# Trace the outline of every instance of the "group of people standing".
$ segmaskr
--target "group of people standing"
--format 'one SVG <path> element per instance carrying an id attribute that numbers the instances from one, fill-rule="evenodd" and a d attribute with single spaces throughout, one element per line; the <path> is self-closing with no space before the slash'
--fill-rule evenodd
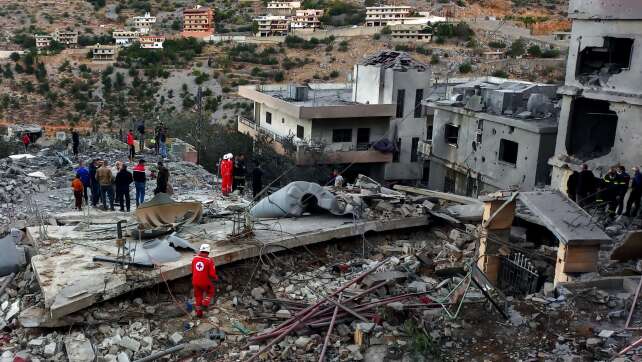
<path id="1" fill-rule="evenodd" d="M 588 165 L 582 164 L 580 172 L 574 172 L 569 178 L 567 184 L 567 191 L 569 196 L 581 206 L 586 209 L 593 208 L 606 208 L 607 215 L 612 219 L 617 215 L 622 215 L 634 217 L 638 216 L 640 209 L 640 204 L 642 197 L 642 174 L 639 167 L 632 167 L 633 177 L 626 172 L 626 168 L 621 165 L 611 167 L 606 175 L 602 178 L 596 178 L 591 170 L 589 170 Z M 625 206 L 625 200 L 628 193 L 628 199 Z"/>
<path id="2" fill-rule="evenodd" d="M 228 153 L 222 156 L 222 159 L 219 164 L 219 174 L 221 177 L 221 191 L 225 196 L 237 190 L 242 193 L 245 189 L 247 181 L 248 175 L 245 154 L 240 154 L 236 159 L 232 153 Z M 253 198 L 257 197 L 263 188 L 262 178 L 264 173 L 257 161 L 251 174 Z"/>
<path id="3" fill-rule="evenodd" d="M 145 166 L 145 159 L 139 159 L 130 172 L 126 163 L 116 161 L 114 167 L 110 167 L 107 160 L 93 159 L 87 169 L 83 161 L 79 161 L 79 165 L 75 170 L 76 175 L 71 186 L 74 193 L 76 209 L 82 210 L 82 206 L 90 204 L 94 207 L 98 207 L 99 202 L 103 204 L 101 209 L 115 211 L 115 202 L 120 205 L 120 211 L 131 211 L 131 199 L 130 194 L 132 182 L 135 187 L 135 202 L 137 207 L 145 201 L 145 195 L 148 172 Z M 157 165 L 157 186 L 153 193 L 172 192 L 169 183 L 169 171 L 160 160 Z M 89 189 L 91 193 L 91 200 L 89 196 Z M 149 174 L 154 177 L 154 172 Z"/>

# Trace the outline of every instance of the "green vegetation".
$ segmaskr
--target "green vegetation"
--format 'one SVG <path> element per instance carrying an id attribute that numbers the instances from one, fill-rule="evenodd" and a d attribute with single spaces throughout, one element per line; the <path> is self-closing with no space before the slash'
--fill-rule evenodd
<path id="1" fill-rule="evenodd" d="M 433 54 L 433 50 L 430 48 L 425 47 L 421 45 L 418 45 L 415 49 L 416 52 L 420 54 L 427 55 L 431 55 Z"/>
<path id="2" fill-rule="evenodd" d="M 493 71 L 491 75 L 494 77 L 504 78 L 508 78 L 508 73 L 505 71 L 501 69 L 499 70 L 497 70 Z"/>
<path id="3" fill-rule="evenodd" d="M 179 38 L 177 39 L 169 39 L 164 42 L 163 49 L 159 49 L 152 51 L 146 49 L 142 49 L 139 44 L 135 44 L 123 49 L 119 53 L 118 60 L 125 63 L 129 66 L 136 65 L 144 67 L 148 67 L 154 65 L 182 65 L 192 60 L 196 55 L 201 54 L 204 43 L 194 38 Z"/>
<path id="4" fill-rule="evenodd" d="M 348 50 L 348 42 L 345 40 L 344 40 L 339 43 L 338 51 L 345 52 Z"/>
<path id="5" fill-rule="evenodd" d="M 468 24 L 464 22 L 455 23 L 449 22 L 441 22 L 434 25 L 433 30 L 433 34 L 438 37 L 447 38 L 451 38 L 456 37 L 461 39 L 470 40 L 475 34 Z"/>
<path id="6" fill-rule="evenodd" d="M 512 43 L 507 53 L 509 56 L 516 57 L 522 56 L 525 54 L 526 50 L 526 42 L 523 38 L 519 38 Z"/>
<path id="7" fill-rule="evenodd" d="M 439 56 L 436 54 L 432 54 L 430 62 L 430 64 L 435 65 L 439 63 L 440 61 Z"/>
<path id="8" fill-rule="evenodd" d="M 392 33 L 392 31 L 390 27 L 389 26 L 385 26 L 381 29 L 380 33 L 383 35 L 388 35 Z"/>
<path id="9" fill-rule="evenodd" d="M 114 38 L 110 35 L 79 35 L 78 42 L 79 46 L 90 46 L 98 44 L 110 44 L 114 42 Z"/>
<path id="10" fill-rule="evenodd" d="M 463 74 L 469 73 L 472 71 L 472 67 L 470 63 L 466 62 L 463 62 L 465 63 L 460 64 L 458 70 L 459 68 L 459 72 Z"/>
<path id="11" fill-rule="evenodd" d="M 258 48 L 256 44 L 238 44 L 228 50 L 229 57 L 232 61 L 268 65 L 274 65 L 278 64 L 278 60 L 273 55 L 277 54 L 277 49 L 270 47 L 266 48 L 259 53 L 256 52 Z M 224 59 L 220 59 L 218 63 L 226 63 Z M 221 65 L 225 68 L 225 64 Z"/>
<path id="12" fill-rule="evenodd" d="M 394 49 L 396 50 L 394 51 L 407 51 L 411 48 L 406 44 L 397 44 Z"/>
<path id="13" fill-rule="evenodd" d="M 315 0 L 307 0 L 302 4 L 306 7 L 314 3 L 315 8 L 321 8 L 325 9 L 324 15 L 321 19 L 322 22 L 329 25 L 336 26 L 357 25 L 363 23 L 365 19 L 365 8 L 352 3 L 339 0 L 331 0 L 327 2 L 323 0 L 313 1 Z"/>
<path id="14" fill-rule="evenodd" d="M 97 10 L 105 6 L 106 2 L 105 0 L 86 0 L 93 5 L 96 10 Z"/>
<path id="15" fill-rule="evenodd" d="M 504 42 L 500 41 L 490 41 L 488 44 L 489 47 L 495 49 L 502 49 L 506 48 L 506 44 Z"/>
<path id="16" fill-rule="evenodd" d="M 289 58 L 287 57 L 283 59 L 282 64 L 283 69 L 288 70 L 295 68 L 301 67 L 307 64 L 312 63 L 312 60 L 306 57 L 307 58 L 302 59 L 297 57 L 298 58 Z"/>
<path id="17" fill-rule="evenodd" d="M 317 45 L 322 44 L 320 43 L 329 45 L 333 43 L 336 37 L 332 36 L 325 38 L 319 39 L 312 37 L 309 41 L 297 36 L 289 35 L 285 38 L 284 44 L 285 42 L 286 47 L 291 48 L 310 49 L 314 49 Z"/>
<path id="18" fill-rule="evenodd" d="M 408 347 L 411 355 L 411 360 L 415 360 L 418 358 L 434 361 L 440 360 L 439 349 L 430 336 L 424 329 L 417 325 L 414 319 L 407 319 L 404 324 L 404 334 L 408 337 L 409 343 Z"/>
<path id="19" fill-rule="evenodd" d="M 528 55 L 532 56 L 533 57 L 541 57 L 542 53 L 541 49 L 538 45 L 534 44 L 530 46 L 529 46 L 527 50 Z"/>

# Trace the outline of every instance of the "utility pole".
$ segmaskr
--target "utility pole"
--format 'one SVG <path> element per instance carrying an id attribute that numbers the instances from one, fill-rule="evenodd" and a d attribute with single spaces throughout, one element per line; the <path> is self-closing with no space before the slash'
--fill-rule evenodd
<path id="1" fill-rule="evenodd" d="M 201 136 L 203 132 L 203 117 L 202 94 L 202 89 L 199 85 L 197 92 L 197 102 L 198 118 L 196 134 L 197 140 L 197 164 L 200 163 L 202 148 Z"/>

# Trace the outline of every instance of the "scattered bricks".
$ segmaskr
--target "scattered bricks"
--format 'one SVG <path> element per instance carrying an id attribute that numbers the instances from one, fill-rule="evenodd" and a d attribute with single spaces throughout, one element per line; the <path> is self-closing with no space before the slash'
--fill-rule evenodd
<path id="1" fill-rule="evenodd" d="M 396 271 L 388 271 L 384 272 L 379 272 L 370 274 L 363 279 L 362 284 L 368 287 L 378 284 L 384 281 L 389 281 L 399 282 L 407 278 L 407 273 L 400 272 Z"/>
<path id="2" fill-rule="evenodd" d="M 89 340 L 82 334 L 75 337 L 67 337 L 65 340 L 65 348 L 67 352 L 67 357 L 70 362 L 93 362 L 96 356 L 94 350 L 93 346 Z"/>
<path id="3" fill-rule="evenodd" d="M 130 350 L 136 352 L 140 349 L 140 342 L 136 341 L 136 340 L 128 336 L 126 336 L 116 340 L 115 343 L 116 344 L 122 347 Z"/>
<path id="4" fill-rule="evenodd" d="M 172 344 L 175 345 L 179 344 L 183 339 L 183 335 L 178 332 L 176 332 L 169 337 L 169 338 Z"/>
<path id="5" fill-rule="evenodd" d="M 44 355 L 49 357 L 55 355 L 57 349 L 57 345 L 56 342 L 51 342 L 44 347 Z"/>

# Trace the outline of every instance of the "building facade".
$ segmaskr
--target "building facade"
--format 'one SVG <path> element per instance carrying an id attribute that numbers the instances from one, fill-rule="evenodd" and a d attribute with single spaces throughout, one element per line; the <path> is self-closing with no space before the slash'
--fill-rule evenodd
<path id="1" fill-rule="evenodd" d="M 610 1 L 608 6 L 595 2 L 571 0 L 569 4 L 569 16 L 572 20 L 572 27 L 565 81 L 558 94 L 563 95 L 555 156 L 548 161 L 553 167 L 552 186 L 565 191 L 567 179 L 573 170 L 578 170 L 585 162 L 597 177 L 603 176 L 611 166 L 621 164 L 628 168 L 642 164 L 642 89 L 642 3 L 619 0 Z"/>
<path id="2" fill-rule="evenodd" d="M 447 99 L 425 101 L 432 112 L 432 137 L 421 145 L 421 154 L 429 160 L 429 188 L 437 190 L 476 197 L 482 193 L 503 189 L 532 190 L 535 186 L 548 184 L 550 180 L 550 167 L 547 162 L 554 152 L 557 129 L 557 114 L 554 108 L 555 86 L 488 77 L 453 86 L 451 95 Z"/>
<path id="3" fill-rule="evenodd" d="M 424 25 L 416 24 L 399 24 L 395 25 L 390 25 L 391 32 L 390 36 L 393 41 L 398 42 L 430 42 L 432 38 L 432 32 L 431 28 Z"/>
<path id="4" fill-rule="evenodd" d="M 194 8 L 183 10 L 183 30 L 181 34 L 184 37 L 195 37 L 202 38 L 211 36 L 214 31 L 214 12 L 211 8 L 198 5 Z"/>
<path id="5" fill-rule="evenodd" d="M 266 13 L 270 15 L 275 15 L 290 16 L 294 14 L 296 10 L 301 8 L 301 1 L 271 1 L 267 3 Z"/>
<path id="6" fill-rule="evenodd" d="M 164 36 L 141 36 L 139 39 L 140 44 L 141 48 L 146 49 L 162 49 L 165 38 Z"/>
<path id="7" fill-rule="evenodd" d="M 138 41 L 140 34 L 136 31 L 121 30 L 113 31 L 112 36 L 114 39 L 117 46 L 127 47 L 134 43 Z"/>
<path id="8" fill-rule="evenodd" d="M 423 177 L 423 163 L 418 156 L 418 142 L 425 138 L 427 130 L 422 101 L 424 95 L 431 85 L 431 71 L 425 64 L 417 62 L 404 52 L 384 51 L 368 57 L 362 62 L 354 66 L 351 84 L 310 84 L 306 86 L 289 86 L 277 85 L 240 87 L 239 95 L 254 101 L 254 120 L 239 123 L 239 130 L 248 130 L 255 124 L 269 134 L 273 134 L 275 139 L 293 136 L 300 146 L 297 161 L 301 164 L 321 163 L 339 165 L 353 163 L 361 164 L 360 172 L 379 180 L 415 182 Z M 304 153 L 308 150 L 317 151 Z"/>
<path id="9" fill-rule="evenodd" d="M 254 19 L 258 26 L 256 36 L 262 37 L 275 36 L 285 36 L 288 34 L 290 27 L 290 21 L 288 17 L 285 16 L 267 15 L 265 16 L 261 16 Z"/>
<path id="10" fill-rule="evenodd" d="M 310 9 L 304 10 L 296 10 L 295 16 L 292 17 L 290 25 L 292 29 L 317 29 L 321 27 L 321 23 L 320 19 L 324 14 L 324 10 Z"/>
<path id="11" fill-rule="evenodd" d="M 36 48 L 40 50 L 41 49 L 47 48 L 50 46 L 52 38 L 50 35 L 36 35 L 38 34 L 34 35 L 36 46 Z"/>
<path id="12" fill-rule="evenodd" d="M 135 16 L 130 19 L 132 24 L 140 34 L 148 34 L 156 22 L 156 17 L 147 12 L 142 16 Z"/>
<path id="13" fill-rule="evenodd" d="M 400 6 L 386 5 L 383 6 L 366 7 L 366 26 L 370 27 L 374 26 L 376 27 L 389 25 L 387 24 L 392 21 L 399 22 L 404 20 L 410 17 L 414 7 L 402 5 Z"/>
<path id="14" fill-rule="evenodd" d="M 68 47 L 73 47 L 77 46 L 78 42 L 78 32 L 74 30 L 65 30 L 57 29 L 52 35 L 52 39 Z"/>
<path id="15" fill-rule="evenodd" d="M 107 45 L 97 44 L 91 48 L 92 56 L 92 60 L 98 62 L 112 62 L 116 61 L 117 56 L 117 52 L 118 46 L 112 45 Z"/>

